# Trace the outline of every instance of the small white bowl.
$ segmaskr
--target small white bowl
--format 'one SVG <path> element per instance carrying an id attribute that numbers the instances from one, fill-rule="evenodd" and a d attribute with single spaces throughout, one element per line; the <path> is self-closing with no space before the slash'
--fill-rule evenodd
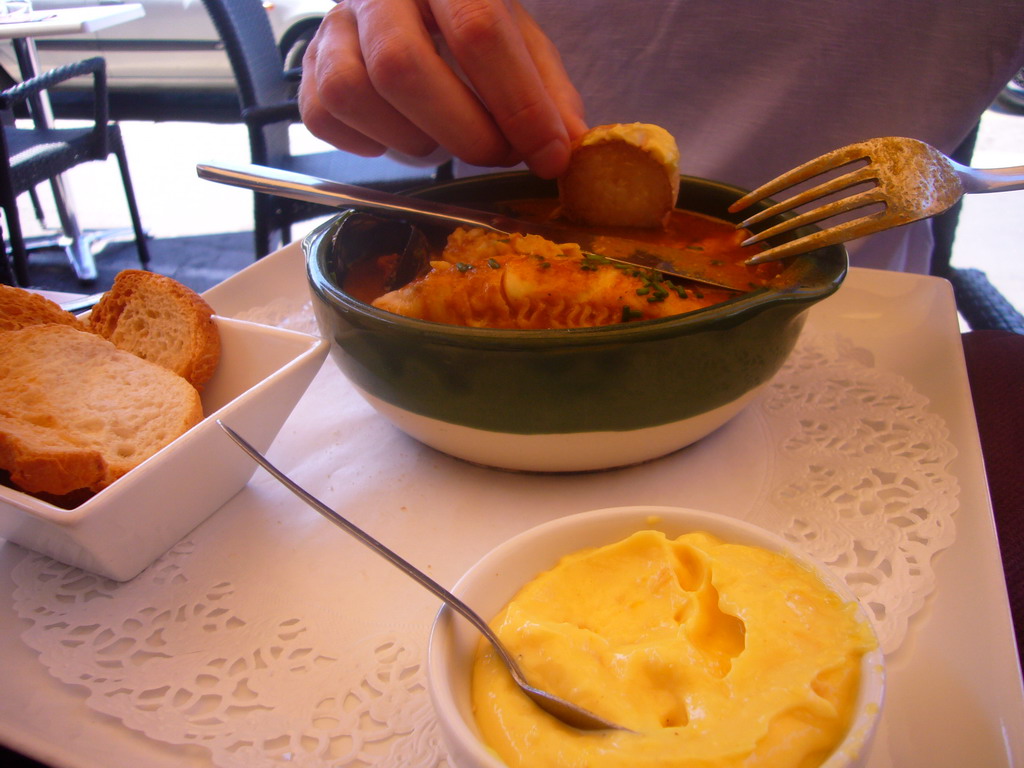
<path id="1" fill-rule="evenodd" d="M 217 371 L 202 393 L 205 419 L 104 490 L 73 509 L 62 508 L 5 486 L 0 486 L 0 537 L 55 558 L 56 560 L 120 581 L 131 579 L 242 489 L 258 466 L 232 443 L 215 421 L 221 419 L 262 451 L 266 450 L 320 368 L 329 348 L 325 339 L 248 322 L 215 316 L 223 348 Z"/>
<path id="2" fill-rule="evenodd" d="M 826 584 L 846 600 L 856 602 L 856 598 L 834 572 L 795 549 L 782 538 L 756 526 L 738 520 L 701 511 L 670 507 L 638 506 L 597 510 L 560 518 L 527 531 L 507 541 L 484 556 L 458 582 L 452 591 L 489 621 L 533 578 L 557 564 L 563 556 L 588 548 L 615 543 L 642 529 L 660 530 L 671 538 L 695 531 L 707 532 L 727 541 L 786 553 L 815 571 Z M 442 734 L 453 764 L 459 768 L 504 768 L 504 764 L 483 741 L 473 718 L 470 688 L 472 666 L 481 634 L 448 608 L 442 608 L 433 624 L 428 652 L 428 686 Z M 850 730 L 835 752 L 822 764 L 822 768 L 853 768 L 863 765 L 880 715 L 884 691 L 884 658 L 878 648 L 862 657 L 860 692 Z M 859 608 L 861 619 L 869 621 L 863 607 Z"/>

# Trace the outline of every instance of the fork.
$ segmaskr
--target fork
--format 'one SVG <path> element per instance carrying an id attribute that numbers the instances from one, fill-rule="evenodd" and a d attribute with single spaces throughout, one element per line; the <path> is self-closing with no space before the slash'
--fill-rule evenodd
<path id="1" fill-rule="evenodd" d="M 742 244 L 750 245 L 830 217 L 866 206 L 882 204 L 880 209 L 765 250 L 745 261 L 750 265 L 781 259 L 941 214 L 958 202 L 964 194 L 1024 189 L 1024 166 L 996 169 L 974 169 L 956 162 L 928 144 L 911 138 L 885 137 L 872 139 L 836 149 L 793 169 L 743 196 L 728 208 L 733 213 L 819 175 L 861 161 L 867 163 L 771 205 L 737 224 L 737 228 L 746 228 L 776 215 L 865 183 L 871 187 L 798 214 L 747 238 Z"/>

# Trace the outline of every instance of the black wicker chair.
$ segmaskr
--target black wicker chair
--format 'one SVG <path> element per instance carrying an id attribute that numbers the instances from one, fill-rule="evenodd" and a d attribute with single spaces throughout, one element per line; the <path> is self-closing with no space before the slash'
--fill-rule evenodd
<path id="1" fill-rule="evenodd" d="M 105 60 L 95 57 L 52 70 L 23 82 L 0 93 L 0 113 L 11 113 L 44 91 L 71 78 L 91 75 L 93 79 L 94 110 L 92 126 L 68 128 L 28 128 L 5 124 L 0 135 L 0 155 L 4 164 L 0 187 L 0 201 L 7 224 L 14 278 L 21 285 L 29 285 L 28 256 L 17 207 L 17 197 L 23 193 L 32 192 L 36 186 L 85 162 L 105 159 L 112 154 L 116 156 L 126 196 L 141 264 L 146 267 L 149 261 L 149 255 L 129 173 L 124 146 L 119 125 L 109 122 Z"/>
<path id="2" fill-rule="evenodd" d="M 398 191 L 425 185 L 450 173 L 450 164 L 442 169 L 413 167 L 385 158 L 365 158 L 337 150 L 304 154 L 291 154 L 288 125 L 301 121 L 295 96 L 299 70 L 285 70 L 283 55 L 276 45 L 266 12 L 260 0 L 203 0 L 226 49 L 237 83 L 242 119 L 249 132 L 251 162 L 258 164 L 390 191 Z M 332 208 L 255 192 L 254 197 L 254 228 L 256 257 L 260 258 L 278 246 L 291 241 L 291 224 L 329 214 Z"/>

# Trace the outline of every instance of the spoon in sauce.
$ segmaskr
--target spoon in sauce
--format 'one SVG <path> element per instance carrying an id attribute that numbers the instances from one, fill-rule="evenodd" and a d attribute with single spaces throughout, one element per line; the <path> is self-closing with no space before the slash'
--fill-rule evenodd
<path id="1" fill-rule="evenodd" d="M 514 658 L 483 618 L 457 597 L 407 561 L 319 500 L 293 481 L 234 430 L 218 419 L 217 423 L 235 443 L 271 475 L 312 508 L 396 566 L 469 621 L 491 644 L 508 669 L 515 683 L 538 707 L 569 726 L 582 730 L 627 730 L 555 695 L 537 688 L 528 683 Z"/>

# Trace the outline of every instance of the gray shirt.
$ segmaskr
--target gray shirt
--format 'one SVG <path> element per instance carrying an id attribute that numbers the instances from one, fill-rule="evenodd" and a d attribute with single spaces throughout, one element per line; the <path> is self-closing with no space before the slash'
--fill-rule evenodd
<path id="1" fill-rule="evenodd" d="M 674 133 L 680 148 L 682 173 L 753 188 L 797 164 L 845 144 L 881 136 L 907 136 L 920 139 L 948 153 L 957 147 L 1005 84 L 1024 63 L 1024 0 L 521 0 L 561 52 L 568 73 L 583 96 L 589 124 L 651 121 Z M 931 250 L 931 228 L 926 221 L 848 244 L 854 265 L 927 272 Z"/>

